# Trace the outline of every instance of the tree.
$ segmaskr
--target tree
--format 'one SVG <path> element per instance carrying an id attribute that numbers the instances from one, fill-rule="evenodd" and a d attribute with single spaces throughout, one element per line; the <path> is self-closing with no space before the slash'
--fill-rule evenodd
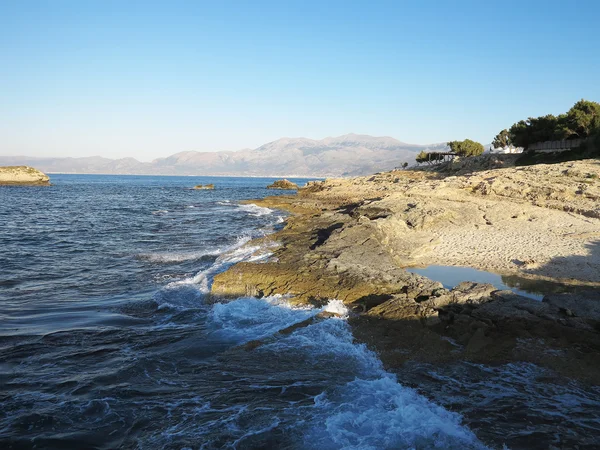
<path id="1" fill-rule="evenodd" d="M 596 130 L 600 129 L 600 103 L 588 101 L 582 99 L 576 103 L 567 113 L 565 119 L 566 128 L 571 135 L 568 137 L 581 138 L 588 138 Z"/>
<path id="2" fill-rule="evenodd" d="M 420 164 L 420 163 L 428 161 L 427 160 L 427 155 L 428 155 L 425 151 L 421 151 L 416 157 L 416 162 Z"/>
<path id="3" fill-rule="evenodd" d="M 508 131 L 508 137 L 511 144 L 518 147 L 528 148 L 532 144 L 539 142 L 568 139 L 587 138 L 594 134 L 596 130 L 600 130 L 600 104 L 592 101 L 580 100 L 565 114 L 557 116 L 550 114 L 538 117 L 531 117 L 526 120 L 522 120 L 512 125 Z M 501 143 L 500 137 L 504 130 L 496 138 L 493 145 L 496 147 L 496 139 L 499 139 L 498 143 Z"/>
<path id="4" fill-rule="evenodd" d="M 404 162 L 402 165 L 402 168 L 405 170 L 408 166 L 408 162 Z"/>
<path id="5" fill-rule="evenodd" d="M 564 133 L 563 127 L 565 116 L 563 115 L 557 117 L 551 114 L 535 118 L 531 117 L 526 120 L 521 120 L 510 127 L 509 132 L 510 140 L 514 146 L 526 148 L 533 143 L 561 139 L 563 139 Z"/>
<path id="6" fill-rule="evenodd" d="M 453 141 L 446 143 L 450 148 L 452 152 L 458 155 L 467 157 L 472 156 L 477 156 L 483 154 L 485 149 L 481 143 L 473 141 L 469 139 L 465 139 L 464 141 Z"/>
<path id="7" fill-rule="evenodd" d="M 510 139 L 510 134 L 507 129 L 503 129 L 498 135 L 496 135 L 492 143 L 492 146 L 497 149 L 500 148 L 510 147 L 512 144 L 511 137 Z"/>

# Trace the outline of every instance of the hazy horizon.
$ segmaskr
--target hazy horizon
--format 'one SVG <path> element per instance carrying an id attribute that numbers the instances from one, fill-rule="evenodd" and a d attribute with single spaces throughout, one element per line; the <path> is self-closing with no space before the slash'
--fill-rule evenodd
<path id="1" fill-rule="evenodd" d="M 50 158 L 54 159 L 65 158 L 99 157 L 117 160 L 127 158 L 133 158 L 141 162 L 151 162 L 159 159 L 163 159 L 179 153 L 192 152 L 208 153 L 235 152 L 241 152 L 247 150 L 253 150 L 268 144 L 275 143 L 282 140 L 301 140 L 306 139 L 317 142 L 347 136 L 355 136 L 380 139 L 391 139 L 410 146 L 423 146 L 444 144 L 447 141 L 420 143 L 403 141 L 392 136 L 373 136 L 362 133 L 348 133 L 338 136 L 325 136 L 316 138 L 307 136 L 283 136 L 272 141 L 262 143 L 255 147 L 245 147 L 232 150 L 218 150 L 220 149 L 202 151 L 192 150 L 178 151 L 166 154 L 160 155 L 155 158 L 146 160 L 136 158 L 133 156 L 125 154 L 113 157 L 105 156 L 99 154 L 81 155 L 48 155 L 36 156 L 21 154 L 0 154 L 0 156 L 6 156 L 17 157 L 22 156 L 32 158 Z"/>
<path id="2" fill-rule="evenodd" d="M 254 149 L 243 149 L 233 152 L 181 152 L 163 156 L 150 162 L 145 162 L 123 155 L 117 159 L 108 159 L 101 157 L 66 158 L 54 157 L 30 157 L 26 155 L 6 156 L 0 155 L 0 166 L 30 165 L 48 173 L 93 173 L 116 174 L 167 174 L 285 176 L 336 176 L 368 174 L 384 170 L 391 170 L 405 163 L 414 162 L 417 153 L 424 150 L 439 150 L 447 147 L 445 143 L 422 145 L 405 143 L 390 137 L 378 137 L 352 134 L 316 140 L 305 138 L 284 138 L 264 144 Z"/>
<path id="3" fill-rule="evenodd" d="M 540 1 L 485 4 L 479 2 L 427 3 L 379 2 L 364 4 L 341 2 L 226 2 L 215 4 L 188 1 L 160 2 L 80 2 L 67 0 L 8 2 L 0 4 L 2 60 L 0 101 L 1 156 L 134 158 L 143 162 L 185 151 L 232 151 L 257 147 L 285 136 L 318 139 L 351 133 L 392 137 L 406 143 L 429 144 L 468 138 L 489 144 L 498 131 L 525 117 L 564 112 L 580 99 L 600 100 L 600 63 L 594 55 L 600 42 L 594 31 L 600 5 L 586 0 L 574 5 Z M 560 33 L 544 32 L 560 28 Z"/>

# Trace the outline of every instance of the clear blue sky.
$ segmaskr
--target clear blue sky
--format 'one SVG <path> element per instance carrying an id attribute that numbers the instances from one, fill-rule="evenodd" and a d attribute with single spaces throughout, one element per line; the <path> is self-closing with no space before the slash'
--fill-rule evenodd
<path id="1" fill-rule="evenodd" d="M 135 157 L 144 161 L 182 151 L 232 150 L 257 146 L 282 136 L 320 138 L 353 132 L 392 137 L 411 143 L 431 143 L 468 137 L 488 144 L 497 132 L 524 117 L 564 112 L 579 98 L 600 101 L 600 1 L 387 1 L 210 1 L 61 1 L 0 0 L 0 155 Z"/>

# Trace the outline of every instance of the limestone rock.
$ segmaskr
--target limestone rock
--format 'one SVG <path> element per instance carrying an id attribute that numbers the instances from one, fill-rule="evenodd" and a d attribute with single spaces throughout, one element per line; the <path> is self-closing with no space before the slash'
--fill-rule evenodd
<path id="1" fill-rule="evenodd" d="M 0 168 L 0 185 L 50 185 L 50 180 L 48 176 L 39 170 L 26 166 L 5 166 Z"/>
<path id="2" fill-rule="evenodd" d="M 398 171 L 351 179 L 332 179 L 311 183 L 293 195 L 272 196 L 252 203 L 291 212 L 283 229 L 269 237 L 279 245 L 267 263 L 242 262 L 215 276 L 211 294 L 221 296 L 291 294 L 293 302 L 321 306 L 333 297 L 342 300 L 351 312 L 350 319 L 358 339 L 373 345 L 391 367 L 397 367 L 407 360 L 448 361 L 459 359 L 482 362 L 528 361 L 574 375 L 600 380 L 600 312 L 594 299 L 578 289 L 574 297 L 547 296 L 543 302 L 498 289 L 489 284 L 465 282 L 448 291 L 441 284 L 403 269 L 412 266 L 444 265 L 465 266 L 502 274 L 504 284 L 524 289 L 541 281 L 560 287 L 569 284 L 597 290 L 600 286 L 600 166 L 597 162 L 579 161 L 570 163 L 567 175 L 564 164 L 504 168 L 451 174 L 416 171 Z"/>
<path id="3" fill-rule="evenodd" d="M 283 180 L 278 180 L 267 186 L 268 189 L 291 190 L 298 190 L 299 186 L 296 184 L 286 179 L 281 179 Z"/>

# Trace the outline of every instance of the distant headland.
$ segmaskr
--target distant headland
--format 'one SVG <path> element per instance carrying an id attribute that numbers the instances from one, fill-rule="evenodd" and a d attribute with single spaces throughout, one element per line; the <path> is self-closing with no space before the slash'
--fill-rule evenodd
<path id="1" fill-rule="evenodd" d="M 0 166 L 0 185 L 50 185 L 50 178 L 44 173 L 34 168 L 27 166 Z"/>

